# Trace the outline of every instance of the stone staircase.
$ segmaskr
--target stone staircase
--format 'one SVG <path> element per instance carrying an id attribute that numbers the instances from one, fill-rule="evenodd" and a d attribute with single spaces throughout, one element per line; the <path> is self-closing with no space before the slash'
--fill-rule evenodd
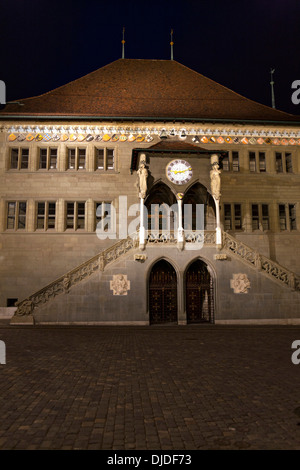
<path id="1" fill-rule="evenodd" d="M 33 309 L 49 301 L 58 295 L 65 293 L 82 281 L 86 279 L 97 271 L 104 271 L 105 267 L 119 259 L 122 255 L 126 255 L 130 251 L 139 247 L 139 234 L 135 233 L 126 239 L 122 239 L 108 248 L 65 274 L 25 299 L 16 304 L 17 309 L 12 320 L 12 324 L 15 317 L 32 317 Z M 300 277 L 294 273 L 254 250 L 253 249 L 226 232 L 222 232 L 222 249 L 228 252 L 255 269 L 260 271 L 276 282 L 295 291 L 300 291 Z M 215 246 L 216 240 L 215 231 L 204 231 L 196 234 L 191 233 L 186 236 L 186 243 L 199 243 L 199 249 L 203 244 L 207 246 Z M 168 236 L 163 234 L 153 237 L 149 237 L 147 243 L 149 247 L 154 244 L 171 245 L 176 246 L 177 240 L 172 233 Z"/>

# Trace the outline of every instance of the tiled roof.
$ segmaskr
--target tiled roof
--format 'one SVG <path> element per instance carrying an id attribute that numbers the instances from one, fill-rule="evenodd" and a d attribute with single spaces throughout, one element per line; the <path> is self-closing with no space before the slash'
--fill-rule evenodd
<path id="1" fill-rule="evenodd" d="M 24 105 L 8 104 L 0 112 L 0 116 L 36 116 L 110 118 L 178 119 L 195 120 L 243 120 L 278 121 L 299 121 L 299 117 L 271 108 L 248 99 L 175 61 L 167 60 L 153 60 L 119 59 L 85 76 L 44 94 L 36 97 L 19 100 Z"/>

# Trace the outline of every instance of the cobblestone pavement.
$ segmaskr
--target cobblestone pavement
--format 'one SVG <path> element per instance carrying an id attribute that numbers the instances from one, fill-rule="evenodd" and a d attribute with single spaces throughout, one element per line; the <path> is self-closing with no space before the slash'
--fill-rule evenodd
<path id="1" fill-rule="evenodd" d="M 135 327 L 72 327 L 56 326 L 15 327 L 2 324 L 0 328 L 0 339 L 6 343 L 6 364 L 0 365 L 0 449 L 95 449 L 136 450 L 253 449 L 300 449 L 300 365 L 294 365 L 291 360 L 293 340 L 300 339 L 300 327 L 281 327 L 223 326 L 207 325 Z"/>

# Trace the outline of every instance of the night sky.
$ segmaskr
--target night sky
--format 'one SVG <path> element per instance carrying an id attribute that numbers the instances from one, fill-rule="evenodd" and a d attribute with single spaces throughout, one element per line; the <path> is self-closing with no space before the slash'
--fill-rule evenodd
<path id="1" fill-rule="evenodd" d="M 170 59 L 170 29 L 174 29 L 174 59 L 190 68 L 255 101 L 271 106 L 270 68 L 274 67 L 275 94 L 276 108 L 294 114 L 300 114 L 300 105 L 293 104 L 291 100 L 292 91 L 291 85 L 294 80 L 300 80 L 300 0 L 294 0 L 219 0 L 151 1 L 53 0 L 2 0 L 0 8 L 0 48 L 1 56 L 0 79 L 5 81 L 7 90 L 7 102 L 41 94 L 76 79 L 121 57 L 122 28 L 125 27 L 125 57 L 137 59 Z"/>

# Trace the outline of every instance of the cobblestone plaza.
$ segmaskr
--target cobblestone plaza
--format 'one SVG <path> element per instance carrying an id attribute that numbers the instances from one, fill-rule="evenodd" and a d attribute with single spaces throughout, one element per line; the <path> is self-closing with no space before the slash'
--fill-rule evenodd
<path id="1" fill-rule="evenodd" d="M 129 327 L 38 326 L 18 327 L 3 321 L 0 328 L 0 338 L 6 344 L 6 364 L 0 365 L 1 382 L 0 407 L 0 449 L 42 449 L 157 450 L 248 449 L 300 449 L 300 396 L 300 367 L 291 362 L 293 340 L 300 339 L 300 328 L 296 326 L 226 326 L 208 325 Z"/>

